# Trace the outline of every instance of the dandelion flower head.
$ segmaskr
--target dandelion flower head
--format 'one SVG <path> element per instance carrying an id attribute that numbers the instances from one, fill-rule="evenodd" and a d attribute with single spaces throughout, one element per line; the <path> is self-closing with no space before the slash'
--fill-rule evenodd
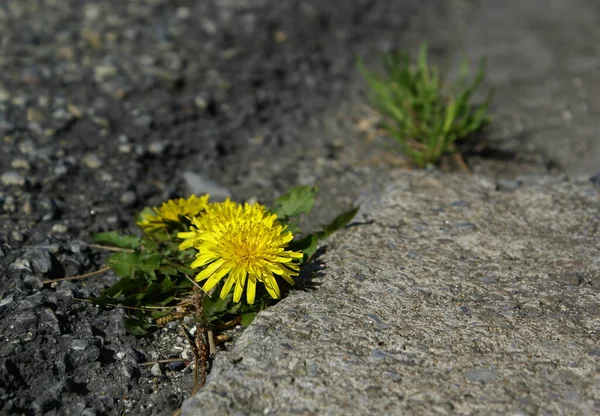
<path id="1" fill-rule="evenodd" d="M 209 205 L 201 215 L 193 220 L 194 225 L 190 232 L 179 233 L 178 237 L 186 239 L 181 246 L 192 246 L 198 250 L 195 261 L 191 264 L 191 268 L 203 268 L 196 277 L 197 281 L 207 280 L 201 289 L 208 292 L 226 277 L 219 296 L 224 299 L 234 286 L 233 302 L 239 302 L 246 286 L 246 302 L 251 305 L 255 299 L 257 282 L 261 282 L 273 299 L 282 297 L 275 276 L 280 276 L 290 284 L 294 284 L 293 276 L 298 275 L 299 266 L 297 261 L 303 257 L 302 252 L 286 250 L 288 243 L 293 239 L 293 235 L 277 222 L 277 216 L 268 212 L 265 207 L 258 204 L 251 205 L 247 203 L 242 206 L 227 199 L 226 201 Z"/>
<path id="2" fill-rule="evenodd" d="M 188 217 L 191 218 L 196 216 L 204 210 L 208 205 L 209 194 L 198 197 L 192 194 L 188 199 L 184 198 L 172 199 L 164 203 L 159 207 L 153 207 L 153 213 L 141 213 L 141 219 L 137 224 L 145 231 L 153 231 L 162 228 L 166 228 L 169 223 L 180 222 L 184 218 Z"/>
<path id="3" fill-rule="evenodd" d="M 210 209 L 204 212 L 203 215 L 191 218 L 192 224 L 189 232 L 182 232 L 178 233 L 178 237 L 185 240 L 179 245 L 179 249 L 183 250 L 194 247 L 202 242 L 200 235 L 204 229 L 209 229 L 213 224 L 222 223 L 228 223 L 241 218 L 244 214 L 244 206 L 236 203 L 227 198 L 224 202 L 212 204 Z M 255 220 L 260 220 L 267 212 L 265 207 L 257 204 L 256 203 L 251 213 L 246 211 L 247 220 L 249 215 L 253 215 Z"/>

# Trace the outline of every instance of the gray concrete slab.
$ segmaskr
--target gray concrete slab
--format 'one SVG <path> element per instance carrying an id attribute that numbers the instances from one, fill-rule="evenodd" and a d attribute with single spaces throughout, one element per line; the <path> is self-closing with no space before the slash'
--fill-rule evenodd
<path id="1" fill-rule="evenodd" d="M 588 181 L 574 182 L 554 178 L 510 193 L 496 191 L 494 184 L 482 178 L 405 172 L 395 174 L 381 192 L 362 208 L 363 220 L 374 221 L 349 228 L 334 237 L 324 258 L 326 267 L 315 291 L 296 291 L 277 305 L 260 314 L 229 351 L 218 355 L 206 386 L 183 405 L 183 415 L 237 414 L 404 414 L 523 415 L 596 414 L 600 411 L 599 362 L 600 236 L 598 232 L 600 189 Z"/>

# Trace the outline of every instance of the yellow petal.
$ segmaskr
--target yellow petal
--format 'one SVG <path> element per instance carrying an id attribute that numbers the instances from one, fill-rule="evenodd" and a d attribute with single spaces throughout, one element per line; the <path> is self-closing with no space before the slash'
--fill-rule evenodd
<path id="1" fill-rule="evenodd" d="M 225 267 L 222 267 L 206 281 L 202 288 L 205 292 L 209 292 L 222 278 L 224 276 L 231 271 Z"/>
<path id="2" fill-rule="evenodd" d="M 216 261 L 209 265 L 197 275 L 196 280 L 199 281 L 209 278 L 213 273 L 223 265 L 224 261 L 223 259 L 220 259 Z"/>
<path id="3" fill-rule="evenodd" d="M 286 272 L 285 271 L 285 270 L 274 263 L 271 263 L 267 265 L 268 270 L 274 274 L 281 275 Z"/>
<path id="4" fill-rule="evenodd" d="M 281 236 L 283 243 L 287 243 L 291 241 L 293 238 L 293 234 L 289 231 L 285 233 L 281 235 Z"/>
<path id="5" fill-rule="evenodd" d="M 246 271 L 242 269 L 238 268 L 239 269 L 233 269 L 235 270 L 231 273 L 235 273 L 236 283 L 233 300 L 236 303 L 240 301 L 243 292 L 246 276 Z"/>
<path id="6" fill-rule="evenodd" d="M 290 274 L 285 274 L 285 272 L 282 276 L 289 284 L 294 285 L 295 283 Z"/>
<path id="7" fill-rule="evenodd" d="M 201 267 L 219 258 L 215 253 L 211 252 L 206 252 L 208 253 L 199 253 L 196 255 L 196 259 L 191 263 L 190 267 L 194 269 L 197 268 Z"/>
<path id="8" fill-rule="evenodd" d="M 264 276 L 263 275 L 264 280 L 263 281 L 264 285 L 271 297 L 275 299 L 279 299 L 281 295 L 280 292 L 279 288 L 275 279 L 273 276 L 268 277 Z"/>
<path id="9" fill-rule="evenodd" d="M 273 261 L 281 263 L 287 263 L 292 261 L 292 258 L 288 257 L 274 257 Z"/>
<path id="10" fill-rule="evenodd" d="M 181 239 L 186 239 L 194 237 L 196 234 L 197 233 L 193 231 L 190 231 L 186 232 L 181 232 L 177 233 L 177 237 Z"/>
<path id="11" fill-rule="evenodd" d="M 247 298 L 247 303 L 249 304 L 253 304 L 255 300 L 256 288 L 256 278 L 253 274 L 248 276 Z"/>
<path id="12" fill-rule="evenodd" d="M 224 285 L 221 290 L 220 295 L 220 299 L 225 299 L 232 287 L 235 282 L 235 277 L 233 273 L 230 273 Z"/>

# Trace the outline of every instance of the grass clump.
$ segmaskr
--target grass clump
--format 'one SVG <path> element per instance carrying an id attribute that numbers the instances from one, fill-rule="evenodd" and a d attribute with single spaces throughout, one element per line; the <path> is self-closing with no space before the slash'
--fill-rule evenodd
<path id="1" fill-rule="evenodd" d="M 485 78 L 485 61 L 481 60 L 474 78 L 470 83 L 468 77 L 468 63 L 465 59 L 461 65 L 456 82 L 452 85 L 446 84 L 445 75 L 436 67 L 430 66 L 427 60 L 427 45 L 421 45 L 419 52 L 417 62 L 413 65 L 408 54 L 387 53 L 381 56 L 385 74 L 381 75 L 368 71 L 360 59 L 358 63 L 360 71 L 370 87 L 370 95 L 374 106 L 384 115 L 383 128 L 398 141 L 403 151 L 418 167 L 423 168 L 430 164 L 437 164 L 444 155 L 453 155 L 466 168 L 457 146 L 458 141 L 467 139 L 491 121 L 488 109 L 492 96 L 491 90 L 484 101 L 476 106 L 472 104 L 473 94 Z"/>

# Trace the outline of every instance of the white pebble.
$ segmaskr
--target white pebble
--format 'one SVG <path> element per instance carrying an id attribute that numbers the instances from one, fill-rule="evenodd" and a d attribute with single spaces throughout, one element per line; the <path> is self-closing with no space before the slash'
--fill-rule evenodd
<path id="1" fill-rule="evenodd" d="M 66 225 L 60 224 L 56 224 L 52 227 L 52 231 L 58 233 L 65 233 L 68 231 L 68 227 Z"/>
<path id="2" fill-rule="evenodd" d="M 151 372 L 153 375 L 158 377 L 158 376 L 162 375 L 162 374 L 159 363 L 156 363 L 152 366 L 151 371 Z"/>
<path id="3" fill-rule="evenodd" d="M 91 153 L 85 155 L 82 160 L 85 165 L 91 169 L 96 169 L 102 166 L 103 162 L 102 161 L 97 155 Z"/>
<path id="4" fill-rule="evenodd" d="M 26 180 L 23 176 L 18 173 L 14 171 L 7 171 L 1 175 L 0 180 L 4 185 L 24 186 L 26 182 Z"/>

